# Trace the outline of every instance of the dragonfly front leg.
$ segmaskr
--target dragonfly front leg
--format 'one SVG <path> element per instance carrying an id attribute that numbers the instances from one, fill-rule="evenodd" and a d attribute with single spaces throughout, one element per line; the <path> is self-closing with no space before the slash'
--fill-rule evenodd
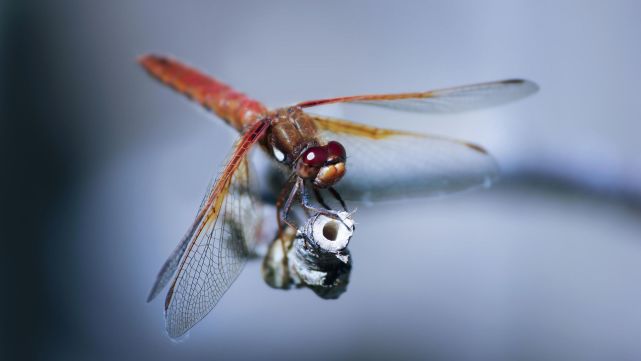
<path id="1" fill-rule="evenodd" d="M 329 187 L 329 190 L 336 199 L 338 200 L 342 207 L 345 212 L 349 212 L 347 208 L 346 204 L 338 192 L 334 187 Z"/>
<path id="2" fill-rule="evenodd" d="M 292 185 L 292 178 L 290 178 L 277 199 L 276 203 L 276 207 L 278 230 L 277 239 L 282 239 L 288 227 L 296 230 L 297 226 L 292 223 L 287 219 L 294 199 L 299 190 L 300 184 L 300 178 L 293 176 L 295 179 Z M 286 265 L 287 259 L 287 254 L 288 248 L 285 242 L 281 242 L 284 256 L 283 260 Z"/>
<path id="3" fill-rule="evenodd" d="M 282 228 L 283 223 L 297 229 L 296 225 L 292 224 L 288 219 L 289 212 L 292 206 L 293 201 L 299 190 L 301 181 L 300 178 L 297 178 L 292 187 L 288 187 L 290 192 L 282 192 L 276 204 L 277 210 L 279 229 Z M 285 195 L 287 196 L 285 201 Z"/>
<path id="4" fill-rule="evenodd" d="M 339 212 L 327 207 L 327 209 L 318 208 L 313 206 L 309 201 L 309 197 L 306 192 L 303 182 L 301 178 L 300 186 L 301 202 L 305 210 L 320 214 L 339 220 L 345 227 L 349 227 L 341 218 Z M 342 206 L 347 212 L 344 202 L 342 202 L 342 198 L 338 196 Z M 335 197 L 338 193 L 334 190 L 333 194 Z M 324 202 L 320 203 L 325 207 Z"/>
<path id="5" fill-rule="evenodd" d="M 322 207 L 329 210 L 331 208 L 325 201 L 320 192 L 318 188 L 313 187 L 313 191 L 316 198 L 316 199 Z"/>
<path id="6" fill-rule="evenodd" d="M 319 189 L 315 187 L 311 187 L 313 188 L 314 195 L 319 204 L 324 208 L 328 210 L 332 209 L 326 202 Z M 345 212 L 349 212 L 349 210 L 348 210 L 345 202 L 340 195 L 336 189 L 332 187 L 327 188 L 332 195 L 340 204 L 342 208 Z"/>

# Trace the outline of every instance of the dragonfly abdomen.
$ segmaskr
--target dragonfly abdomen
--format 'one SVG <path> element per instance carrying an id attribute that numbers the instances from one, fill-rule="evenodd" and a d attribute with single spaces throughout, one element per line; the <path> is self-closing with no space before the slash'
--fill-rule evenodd
<path id="1" fill-rule="evenodd" d="M 140 58 L 140 62 L 151 75 L 197 102 L 220 117 L 240 132 L 256 121 L 259 117 L 267 112 L 267 108 L 261 103 L 253 99 L 210 76 L 204 74 L 184 64 L 170 58 L 152 55 L 147 55 Z"/>

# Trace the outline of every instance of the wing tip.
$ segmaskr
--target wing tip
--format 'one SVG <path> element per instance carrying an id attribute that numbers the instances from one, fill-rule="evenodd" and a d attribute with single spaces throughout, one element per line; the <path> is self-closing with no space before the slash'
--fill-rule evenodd
<path id="1" fill-rule="evenodd" d="M 477 144 L 469 142 L 463 143 L 470 149 L 478 153 L 485 158 L 488 163 L 488 170 L 487 174 L 483 177 L 483 181 L 480 185 L 485 189 L 489 188 L 499 180 L 501 176 L 501 170 L 499 165 L 497 161 L 492 154 L 483 147 Z"/>
<path id="2" fill-rule="evenodd" d="M 167 335 L 172 341 L 177 342 L 183 341 L 189 334 L 190 329 L 196 324 L 189 325 L 178 322 L 177 324 L 165 315 L 165 331 Z"/>
<path id="3" fill-rule="evenodd" d="M 149 303 L 156 297 L 158 293 L 155 287 L 151 289 L 147 297 L 146 302 Z"/>
<path id="4" fill-rule="evenodd" d="M 477 144 L 469 142 L 466 142 L 465 145 L 469 148 L 473 150 L 483 154 L 484 155 L 490 155 L 488 151 L 483 147 Z"/>
<path id="5" fill-rule="evenodd" d="M 525 88 L 524 95 L 529 95 L 538 92 L 540 89 L 539 85 L 533 81 L 527 79 L 519 78 L 514 78 L 512 79 L 508 79 L 501 81 L 502 84 L 511 85 L 516 85 L 522 87 L 524 90 Z"/>

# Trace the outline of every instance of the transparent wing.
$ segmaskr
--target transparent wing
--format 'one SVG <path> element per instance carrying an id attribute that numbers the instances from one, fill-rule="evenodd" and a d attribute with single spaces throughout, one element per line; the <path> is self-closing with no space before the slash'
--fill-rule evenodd
<path id="1" fill-rule="evenodd" d="M 350 103 L 372 105 L 410 111 L 432 113 L 452 113 L 472 110 L 499 105 L 520 99 L 534 93 L 538 90 L 538 86 L 533 82 L 521 79 L 506 80 L 469 85 L 431 91 L 393 94 L 375 94 L 332 98 L 302 102 L 296 105 L 304 108 L 321 105 L 336 103 Z"/>
<path id="2" fill-rule="evenodd" d="M 207 190 L 202 200 L 196 215 L 196 220 L 188 230 L 174 250 L 172 252 L 161 268 L 158 274 L 155 282 L 148 296 L 147 301 L 148 302 L 152 301 L 164 288 L 172 278 L 187 247 L 192 240 L 194 234 L 200 225 L 199 217 L 204 211 L 203 209 L 212 197 L 218 178 L 212 178 L 208 185 Z"/>
<path id="3" fill-rule="evenodd" d="M 226 196 L 219 203 L 219 216 L 208 220 L 187 253 L 166 299 L 165 310 L 167 331 L 171 337 L 177 337 L 183 334 L 210 312 L 238 276 L 255 244 L 260 225 L 261 215 L 258 201 L 248 182 L 250 178 L 248 161 L 244 159 L 228 187 Z"/>
<path id="4" fill-rule="evenodd" d="M 326 141 L 335 140 L 343 144 L 347 153 L 346 174 L 336 188 L 345 199 L 366 202 L 418 195 L 439 195 L 481 186 L 489 186 L 498 176 L 498 169 L 494 160 L 484 149 L 474 144 L 430 135 L 377 128 L 337 119 L 317 116 L 313 117 L 321 135 Z"/>
<path id="5" fill-rule="evenodd" d="M 183 334 L 206 315 L 217 303 L 239 274 L 250 252 L 255 244 L 261 223 L 261 211 L 247 155 L 251 147 L 264 133 L 268 124 L 261 122 L 253 126 L 237 143 L 225 167 L 218 178 L 209 188 L 194 223 L 162 268 L 151 292 L 150 299 L 154 297 L 168 282 L 177 269 L 177 274 L 168 292 L 165 302 L 166 329 L 171 337 L 177 337 Z"/>

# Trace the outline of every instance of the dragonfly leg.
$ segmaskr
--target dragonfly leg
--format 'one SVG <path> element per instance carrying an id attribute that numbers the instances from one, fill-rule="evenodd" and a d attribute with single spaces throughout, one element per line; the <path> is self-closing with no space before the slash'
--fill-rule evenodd
<path id="1" fill-rule="evenodd" d="M 346 206 L 346 204 L 340 195 L 340 194 L 335 188 L 331 187 L 329 187 L 329 190 L 334 197 L 334 198 L 338 200 L 342 207 L 345 212 L 349 212 Z"/>
<path id="2" fill-rule="evenodd" d="M 327 204 L 323 198 L 318 188 L 313 187 L 313 190 L 315 197 L 320 204 L 326 209 L 331 209 Z"/>
<path id="3" fill-rule="evenodd" d="M 277 237 L 281 237 L 285 230 L 287 226 L 297 230 L 296 226 L 287 219 L 294 199 L 299 190 L 300 184 L 300 178 L 295 177 L 290 179 L 281 192 L 276 202 L 277 213 L 278 231 Z M 287 247 L 283 241 L 282 244 L 284 257 L 283 259 L 286 264 L 287 261 Z M 292 179 L 296 179 L 292 185 Z M 286 227 L 282 227 L 284 223 Z"/>
<path id="4" fill-rule="evenodd" d="M 280 224 L 284 223 L 296 229 L 298 228 L 288 220 L 289 212 L 292 206 L 292 203 L 300 188 L 300 179 L 297 179 L 293 186 L 290 189 L 289 194 L 285 202 L 279 206 L 277 205 L 279 216 L 279 220 Z"/>
<path id="5" fill-rule="evenodd" d="M 309 197 L 307 195 L 304 186 L 304 184 L 301 179 L 300 184 L 301 202 L 304 209 L 312 211 L 339 220 L 344 225 L 349 228 L 343 221 L 339 215 L 339 212 L 331 209 L 323 209 L 314 207 L 309 201 Z"/>
<path id="6" fill-rule="evenodd" d="M 275 205 L 277 212 L 276 216 L 277 220 L 278 227 L 279 231 L 282 227 L 283 229 L 283 224 L 289 224 L 289 222 L 285 222 L 285 217 L 282 216 L 283 210 L 285 210 L 285 204 L 291 195 L 295 180 L 295 175 L 291 175 L 283 187 L 276 200 Z"/>

